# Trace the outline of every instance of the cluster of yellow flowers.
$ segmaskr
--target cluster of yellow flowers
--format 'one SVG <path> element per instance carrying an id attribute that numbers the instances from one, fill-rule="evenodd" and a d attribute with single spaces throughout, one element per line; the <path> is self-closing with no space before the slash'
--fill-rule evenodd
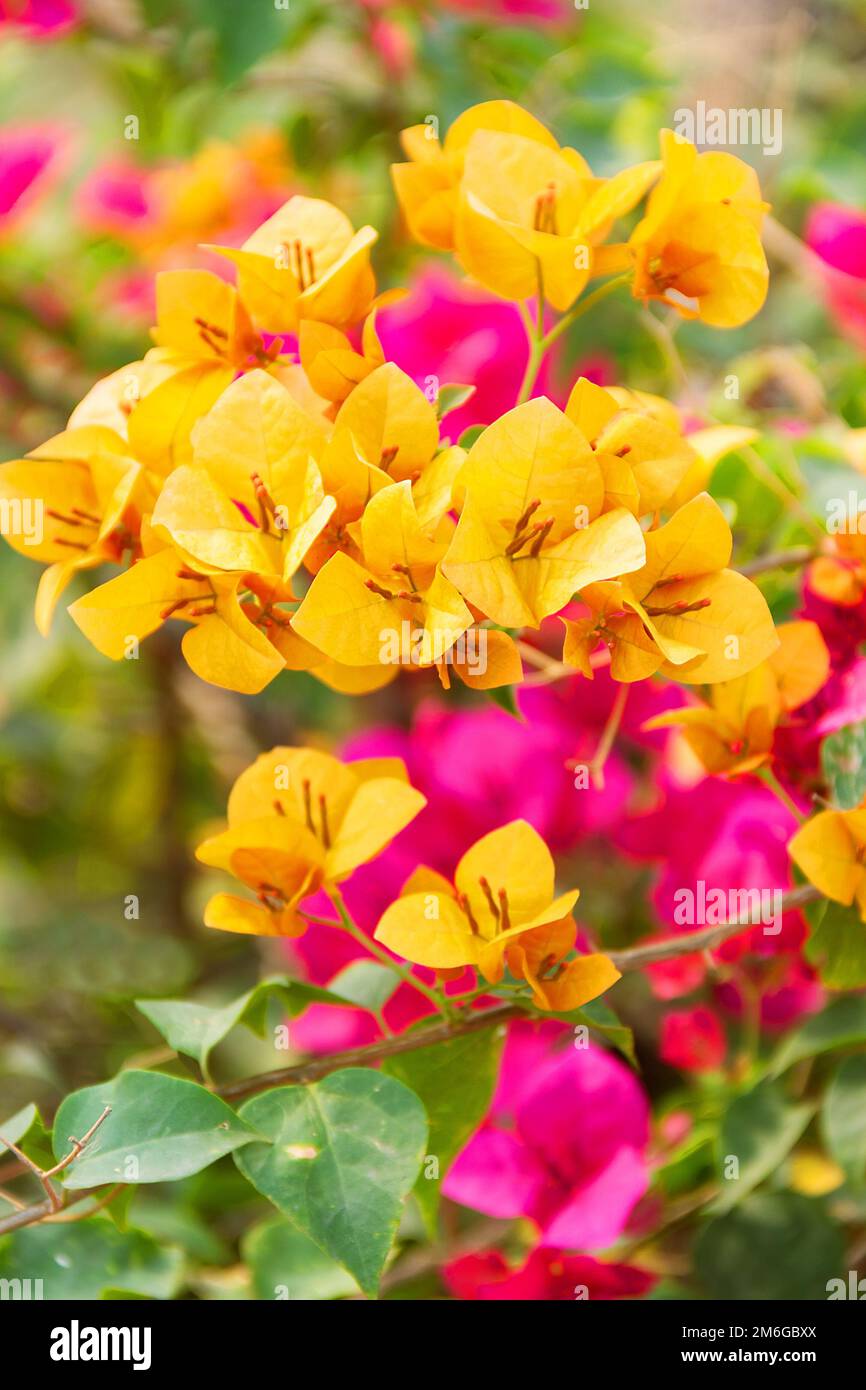
<path id="1" fill-rule="evenodd" d="M 518 682 L 523 670 L 512 632 L 534 627 L 578 598 L 588 616 L 564 620 L 564 660 L 589 677 L 600 642 L 610 649 L 613 678 L 631 682 L 659 671 L 687 682 L 715 683 L 744 675 L 769 657 L 779 641 L 759 589 L 728 566 L 733 539 L 722 512 L 703 490 L 716 459 L 751 433 L 715 428 L 685 437 L 677 410 L 655 397 L 578 381 L 563 412 L 545 398 L 523 401 L 482 432 L 469 451 L 441 439 L 437 411 L 418 386 L 385 357 L 376 329 L 378 298 L 369 254 L 377 236 L 326 202 L 299 196 L 291 199 L 238 249 L 217 248 L 237 266 L 237 288 L 202 269 L 159 275 L 154 346 L 143 358 L 98 383 L 72 414 L 67 429 L 25 458 L 0 466 L 0 500 L 41 507 L 42 529 L 5 528 L 14 547 L 47 565 L 37 596 L 36 624 L 46 633 L 58 599 L 73 576 L 111 561 L 126 568 L 70 605 L 73 621 L 100 651 L 115 660 L 136 655 L 139 642 L 170 618 L 188 624 L 182 648 L 189 666 L 207 682 L 254 694 L 285 669 L 305 669 L 341 692 L 365 692 L 386 684 L 403 667 L 436 667 L 446 687 L 452 673 L 479 689 Z M 590 278 L 628 271 L 636 298 L 659 298 L 714 325 L 736 325 L 758 311 L 767 289 L 767 270 L 757 231 L 765 209 L 753 171 L 729 154 L 698 152 L 670 131 L 662 135 L 662 157 L 602 180 L 527 113 L 508 101 L 468 110 L 449 130 L 442 147 L 424 126 L 403 133 L 410 163 L 394 166 L 395 187 L 411 231 L 424 244 L 453 249 L 465 271 L 497 294 L 569 313 Z M 608 241 L 614 225 L 649 193 L 643 216 L 626 242 Z M 288 334 L 298 334 L 299 362 L 283 350 Z"/>
<path id="2" fill-rule="evenodd" d="M 228 798 L 228 828 L 198 846 L 199 861 L 230 873 L 255 893 L 256 899 L 220 892 L 206 906 L 205 923 L 212 928 L 245 934 L 298 937 L 309 925 L 302 901 L 321 888 L 330 895 L 341 917 L 333 925 L 350 925 L 338 887 L 359 865 L 374 859 L 426 804 L 424 796 L 409 784 L 405 766 L 399 758 L 368 759 L 345 764 L 323 751 L 279 746 L 259 756 L 237 779 Z M 459 860 L 453 885 L 432 869 L 418 867 L 380 920 L 374 938 L 407 961 L 434 969 L 440 981 L 460 976 L 469 966 L 489 984 L 499 984 L 507 967 L 514 978 L 528 982 L 538 1008 L 566 1012 L 598 996 L 620 977 L 610 960 L 601 954 L 573 955 L 577 928 L 572 915 L 578 891 L 555 896 L 553 859 L 543 839 L 522 819 L 485 835 Z"/>

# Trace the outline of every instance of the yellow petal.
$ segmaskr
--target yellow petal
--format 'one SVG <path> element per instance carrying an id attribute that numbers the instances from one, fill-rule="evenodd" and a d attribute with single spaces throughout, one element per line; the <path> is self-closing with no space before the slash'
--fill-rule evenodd
<path id="1" fill-rule="evenodd" d="M 581 430 L 547 398 L 540 397 L 514 408 L 486 429 L 471 448 L 460 479 L 488 518 L 505 523 L 509 540 L 513 534 L 513 526 L 531 501 L 540 498 L 539 516 L 555 518 L 551 541 L 571 534 L 579 523 L 578 513 L 589 520 L 598 515 L 603 501 L 604 486 L 600 468 Z"/>
<path id="2" fill-rule="evenodd" d="M 201 582 L 178 578 L 178 571 L 185 566 L 177 553 L 169 547 L 139 561 L 128 570 L 82 597 L 70 606 L 69 613 L 81 631 L 102 654 L 116 660 L 130 656 L 130 639 L 142 639 L 161 626 L 166 610 L 181 599 L 203 601 L 207 591 Z M 177 616 L 182 616 L 185 610 L 180 608 Z"/>
<path id="3" fill-rule="evenodd" d="M 426 798 L 405 781 L 388 777 L 378 777 L 361 783 L 351 800 L 337 831 L 333 848 L 326 853 L 326 874 L 331 881 L 343 878 L 359 865 L 375 857 L 426 806 Z"/>
<path id="4" fill-rule="evenodd" d="M 404 623 L 411 624 L 414 619 L 413 605 L 394 600 L 389 601 L 367 587 L 371 577 L 365 569 L 342 552 L 336 552 L 319 571 L 292 620 L 293 629 L 334 660 L 349 666 L 367 667 L 386 662 L 390 643 L 401 638 Z"/>
<path id="5" fill-rule="evenodd" d="M 643 599 L 661 582 L 666 586 L 661 592 L 665 593 L 669 582 L 678 576 L 686 579 L 723 569 L 729 562 L 733 544 L 730 528 L 717 503 L 706 494 L 701 494 L 680 508 L 663 526 L 646 533 L 647 565 L 631 579 L 630 585 L 637 597 Z"/>
<path id="6" fill-rule="evenodd" d="M 474 963 L 477 955 L 477 943 L 466 918 L 451 894 L 431 889 L 426 892 L 407 895 L 398 899 L 388 907 L 380 919 L 374 934 L 376 940 L 406 960 L 435 969 L 447 969 Z"/>
<path id="7" fill-rule="evenodd" d="M 223 358 L 238 336 L 248 331 L 246 316 L 235 289 L 214 273 L 203 269 L 161 271 L 156 278 L 157 327 L 152 331 L 155 343 L 187 359 L 210 358 L 215 361 Z"/>
<path id="8" fill-rule="evenodd" d="M 471 689 L 486 690 L 520 683 L 523 678 L 522 662 L 517 646 L 508 634 L 494 629 L 476 629 L 476 638 L 473 646 L 465 651 L 456 650 L 460 653 L 449 660 L 457 676 Z"/>
<path id="9" fill-rule="evenodd" d="M 220 687 L 246 694 L 259 694 L 285 667 L 284 660 L 262 631 L 253 624 L 243 611 L 236 590 L 219 592 L 215 614 L 205 617 L 185 633 L 182 643 L 183 654 L 190 668 L 202 679 Z"/>
<path id="10" fill-rule="evenodd" d="M 661 173 L 662 165 L 660 161 L 649 161 L 624 169 L 603 182 L 589 198 L 582 210 L 575 230 L 579 235 L 588 236 L 600 233 L 606 234 L 611 225 L 618 219 L 633 209 Z"/>
<path id="11" fill-rule="evenodd" d="M 816 623 L 809 621 L 798 621 L 779 625 L 776 630 L 780 645 L 769 657 L 769 665 L 775 676 L 783 708 L 788 711 L 794 710 L 811 699 L 825 684 L 830 672 L 830 655 L 820 630 Z"/>
<path id="12" fill-rule="evenodd" d="M 770 656 L 778 644 L 771 614 L 759 589 L 747 578 L 732 570 L 724 570 L 717 574 L 673 584 L 662 591 L 666 602 L 691 604 L 695 601 L 709 599 L 708 607 L 676 617 L 666 615 L 655 618 L 655 623 L 668 639 L 699 647 L 706 653 L 692 662 L 663 671 L 686 683 L 712 683 L 745 674 Z"/>
<path id="13" fill-rule="evenodd" d="M 281 552 L 278 537 L 264 533 L 250 508 L 241 509 L 205 468 L 183 465 L 169 474 L 151 518 L 153 526 L 161 529 L 187 554 L 206 566 L 227 571 L 279 574 L 281 570 Z"/>
<path id="14" fill-rule="evenodd" d="M 573 666 L 589 679 L 594 679 L 594 673 L 590 659 L 599 642 L 595 619 L 574 620 L 561 618 L 565 631 L 562 656 L 564 662 Z"/>
<path id="15" fill-rule="evenodd" d="M 466 461 L 466 452 L 460 446 L 452 446 L 440 451 L 424 468 L 421 475 L 411 488 L 419 524 L 428 529 L 437 523 L 453 504 L 455 482 Z"/>
<path id="16" fill-rule="evenodd" d="M 453 172 L 444 159 L 439 162 L 391 164 L 391 174 L 396 196 L 408 228 L 414 240 L 421 244 L 441 250 L 452 250 L 454 243 L 454 226 L 457 203 L 457 188 Z"/>
<path id="17" fill-rule="evenodd" d="M 562 974 L 556 980 L 542 981 L 533 976 L 529 976 L 538 1006 L 546 1011 L 569 1012 L 598 997 L 609 989 L 621 976 L 609 958 L 600 953 L 578 957 L 567 964 Z M 518 953 L 522 950 L 519 945 L 513 949 Z"/>
<path id="18" fill-rule="evenodd" d="M 11 461 L 0 465 L 0 499 L 4 504 L 2 515 L 2 533 L 5 540 L 18 552 L 42 563 L 64 563 L 93 544 L 102 515 L 89 467 L 84 460 L 64 456 L 62 435 L 50 441 L 32 458 Z M 75 521 L 77 510 L 95 518 L 95 524 L 88 526 Z M 47 451 L 52 447 L 59 448 L 54 458 Z"/>
<path id="19" fill-rule="evenodd" d="M 623 617 L 608 618 L 607 627 L 615 639 L 611 655 L 610 673 L 613 679 L 625 683 L 633 683 L 655 674 L 663 665 L 664 657 L 654 640 L 647 632 L 642 621 L 636 615 L 630 614 Z"/>
<path id="20" fill-rule="evenodd" d="M 557 149 L 557 141 L 541 122 L 518 104 L 511 101 L 498 99 L 476 104 L 465 111 L 453 122 L 446 135 L 444 148 L 449 155 L 465 149 L 476 130 L 492 131 L 521 136 L 552 149 Z"/>
<path id="21" fill-rule="evenodd" d="M 321 796 L 327 798 L 329 823 L 335 832 L 363 776 L 366 764 L 345 764 L 332 755 L 317 749 L 279 745 L 262 754 L 238 776 L 229 795 L 227 812 L 230 827 L 273 813 L 286 816 L 300 824 L 306 824 L 307 804 L 318 808 Z M 404 767 L 401 780 L 406 780 Z M 392 767 L 388 775 L 396 775 Z"/>
<path id="22" fill-rule="evenodd" d="M 394 480 L 402 480 L 422 471 L 438 447 L 439 431 L 435 410 L 424 394 L 407 375 L 392 363 L 385 363 L 370 374 L 347 398 L 337 416 L 336 427 L 350 430 L 361 455 L 368 463 L 385 469 Z"/>
<path id="23" fill-rule="evenodd" d="M 620 405 L 606 390 L 581 376 L 572 389 L 564 413 L 576 424 L 588 441 L 593 443 L 612 418 L 619 413 Z"/>
<path id="24" fill-rule="evenodd" d="M 282 936 L 297 937 L 303 934 L 307 925 L 296 913 L 286 910 L 279 912 L 271 911 L 263 905 L 231 894 L 219 893 L 211 898 L 205 908 L 204 923 L 210 928 L 242 934 L 278 937 Z"/>
<path id="25" fill-rule="evenodd" d="M 201 863 L 230 872 L 257 890 L 262 885 L 274 889 L 288 899 L 295 899 L 300 891 L 311 892 L 308 882 L 311 872 L 321 877 L 325 855 L 319 843 L 306 827 L 289 818 L 272 814 L 233 826 L 221 833 L 205 840 L 196 848 L 196 857 Z"/>
<path id="26" fill-rule="evenodd" d="M 627 411 L 619 414 L 602 431 L 597 442 L 597 451 L 625 458 L 639 491 L 639 514 L 655 512 L 664 507 L 694 462 L 696 457 L 688 441 L 647 415 Z"/>
<path id="27" fill-rule="evenodd" d="M 406 588 L 410 581 L 409 576 L 393 568 L 395 562 L 404 565 L 411 573 L 411 581 L 418 590 L 425 589 L 432 580 L 436 565 L 443 552 L 443 547 L 431 540 L 420 524 L 415 507 L 411 484 L 407 481 L 392 484 L 376 492 L 368 501 L 361 520 L 361 544 L 366 567 L 398 591 Z"/>
<path id="28" fill-rule="evenodd" d="M 554 546 L 544 547 L 537 558 L 529 557 L 522 563 L 519 558 L 514 562 L 521 591 L 538 622 L 565 606 L 575 593 L 589 585 L 628 574 L 642 567 L 646 554 L 643 534 L 637 520 L 624 508 L 603 515 Z"/>
<path id="29" fill-rule="evenodd" d="M 848 905 L 853 902 L 856 891 L 863 881 L 864 869 L 858 858 L 858 845 L 852 834 L 846 817 L 842 812 L 822 811 L 800 827 L 789 843 L 788 851 L 792 859 L 811 883 L 830 899 Z"/>
<path id="30" fill-rule="evenodd" d="M 338 693 L 348 695 L 366 695 L 377 691 L 395 680 L 400 672 L 398 666 L 384 666 L 377 664 L 366 666 L 347 666 L 327 658 L 312 669 L 311 674 L 324 685 Z"/>
<path id="31" fill-rule="evenodd" d="M 219 361 L 199 363 L 174 373 L 158 385 L 137 403 L 129 415 L 128 432 L 130 447 L 135 456 L 161 477 L 165 477 L 174 467 L 192 461 L 191 432 L 197 423 L 210 409 L 232 380 L 234 373 L 232 368 Z"/>
<path id="32" fill-rule="evenodd" d="M 554 865 L 549 849 L 537 831 L 524 820 L 516 820 L 482 837 L 461 858 L 455 874 L 455 883 L 459 892 L 466 895 L 484 937 L 492 937 L 498 928 L 498 920 L 492 913 L 482 880 L 487 881 L 494 903 L 498 902 L 500 889 L 507 893 L 509 919 L 512 926 L 531 922 L 551 904 L 554 887 Z"/>
<path id="33" fill-rule="evenodd" d="M 37 629 L 43 637 L 48 635 L 58 601 L 77 571 L 97 566 L 103 557 L 97 552 L 72 561 L 62 562 L 51 565 L 42 573 L 37 590 L 34 618 Z"/>

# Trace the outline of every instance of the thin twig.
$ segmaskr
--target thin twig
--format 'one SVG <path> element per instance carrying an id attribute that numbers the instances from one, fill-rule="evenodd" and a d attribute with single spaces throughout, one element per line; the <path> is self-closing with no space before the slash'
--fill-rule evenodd
<path id="1" fill-rule="evenodd" d="M 314 1082 L 344 1067 L 373 1065 L 389 1057 L 412 1051 L 483 1029 L 527 1017 L 526 1010 L 517 1005 L 501 1004 L 482 1010 L 465 1012 L 452 1020 L 441 1022 L 362 1047 L 333 1054 L 240 1080 L 216 1088 L 216 1093 L 226 1099 L 237 1100 L 273 1087 Z M 729 937 L 757 924 L 750 918 L 721 924 L 626 950 L 606 953 L 619 971 L 625 973 L 656 962 L 711 949 Z M 783 895 L 781 905 L 783 912 L 819 899 L 822 895 L 808 883 Z"/>
<path id="2" fill-rule="evenodd" d="M 42 1169 L 13 1143 L 0 1136 L 0 1144 L 5 1145 L 36 1178 L 46 1194 L 43 1201 L 18 1211 L 0 1220 L 0 1235 L 43 1220 L 47 1217 L 56 1215 L 64 1209 L 64 1198 L 58 1194 L 50 1179 L 63 1171 L 76 1159 L 111 1112 L 111 1106 L 107 1106 L 80 1141 L 70 1135 L 69 1142 L 72 1148 L 60 1161 L 48 1170 Z"/>
<path id="3" fill-rule="evenodd" d="M 674 937 L 621 951 L 612 951 L 607 953 L 616 968 L 622 972 L 639 969 L 647 965 L 681 956 L 712 949 L 728 938 L 757 924 L 751 914 L 748 918 L 738 919 Z M 781 902 L 782 912 L 819 900 L 821 893 L 808 883 L 783 894 Z"/>
<path id="4" fill-rule="evenodd" d="M 800 566 L 810 563 L 820 553 L 816 548 L 804 545 L 758 557 L 737 567 L 741 574 L 748 577 L 752 577 L 772 570 L 789 566 Z"/>
<path id="5" fill-rule="evenodd" d="M 370 1065 L 389 1057 L 412 1051 L 510 1021 L 525 1015 L 525 1011 L 510 1004 L 502 1004 L 483 1010 L 468 1012 L 465 1016 L 409 1032 L 362 1047 L 312 1059 L 306 1062 L 237 1081 L 217 1088 L 217 1093 L 224 1098 L 234 1100 L 277 1086 L 295 1084 L 308 1084 L 344 1067 Z"/>

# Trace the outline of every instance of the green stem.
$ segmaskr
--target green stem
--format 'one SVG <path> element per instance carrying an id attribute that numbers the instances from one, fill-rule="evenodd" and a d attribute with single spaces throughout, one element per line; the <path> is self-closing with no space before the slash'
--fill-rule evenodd
<path id="1" fill-rule="evenodd" d="M 522 314 L 527 330 L 530 352 L 517 400 L 517 404 L 525 403 L 531 397 L 545 354 L 564 332 L 589 310 L 604 299 L 614 290 L 631 279 L 631 272 L 624 273 L 609 280 L 601 285 L 562 317 L 547 334 L 543 335 L 543 288 L 539 270 L 538 322 L 534 332 L 530 332 L 528 312 Z"/>
<path id="2" fill-rule="evenodd" d="M 396 961 L 356 924 L 349 913 L 339 889 L 332 887 L 327 894 L 339 915 L 344 929 L 383 965 L 393 971 L 405 983 L 426 997 L 443 1017 L 450 1018 L 450 1011 L 438 992 L 417 978 L 408 967 L 402 966 Z"/>
<path id="3" fill-rule="evenodd" d="M 544 350 L 539 339 L 530 339 L 530 351 L 524 375 L 516 403 L 522 404 L 529 400 L 533 391 L 544 356 Z"/>
<path id="4" fill-rule="evenodd" d="M 803 822 L 806 818 L 786 791 L 770 767 L 764 767 L 758 771 L 757 776 L 796 819 L 799 823 Z"/>
<path id="5" fill-rule="evenodd" d="M 605 299 L 613 291 L 631 280 L 632 272 L 630 271 L 612 278 L 601 285 L 584 299 L 580 300 L 574 308 L 564 315 L 542 340 L 541 346 L 545 352 L 551 345 L 580 318 L 598 303 Z"/>

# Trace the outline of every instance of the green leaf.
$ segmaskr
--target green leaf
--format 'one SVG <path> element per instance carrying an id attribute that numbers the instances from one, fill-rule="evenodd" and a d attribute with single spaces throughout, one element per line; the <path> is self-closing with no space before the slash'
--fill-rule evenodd
<path id="1" fill-rule="evenodd" d="M 57 1114 L 54 1131 L 54 1152 L 59 1161 L 68 1152 L 70 1135 L 81 1139 L 108 1105 L 112 1110 L 83 1152 L 63 1174 L 64 1184 L 73 1189 L 121 1182 L 150 1183 L 175 1180 L 194 1174 L 228 1153 L 260 1137 L 218 1097 L 192 1082 L 153 1072 L 130 1070 L 103 1084 L 78 1091 L 64 1101 Z"/>
<path id="2" fill-rule="evenodd" d="M 437 415 L 441 419 L 451 411 L 457 409 L 468 402 L 476 394 L 476 387 L 472 385 L 444 385 L 439 390 L 436 402 Z"/>
<path id="3" fill-rule="evenodd" d="M 842 1232 L 831 1223 L 821 1203 L 798 1194 L 754 1194 L 737 1209 L 711 1222 L 700 1234 L 694 1246 L 694 1269 L 708 1297 L 723 1300 L 826 1300 L 828 1282 L 845 1269 Z"/>
<path id="4" fill-rule="evenodd" d="M 276 1217 L 248 1231 L 241 1245 L 242 1255 L 251 1272 L 255 1297 L 261 1300 L 290 1300 L 317 1301 L 330 1300 L 358 1292 L 358 1285 L 345 1269 L 284 1218 Z"/>
<path id="5" fill-rule="evenodd" d="M 42 1297 L 47 1300 L 93 1301 L 119 1294 L 164 1300 L 171 1298 L 178 1287 L 183 1257 L 179 1251 L 161 1248 L 149 1235 L 133 1230 L 121 1233 L 108 1220 L 98 1217 L 71 1224 L 35 1225 L 18 1231 L 0 1243 L 0 1279 L 26 1279 L 42 1281 Z"/>
<path id="6" fill-rule="evenodd" d="M 278 8 L 272 0 L 247 0 L 243 6 L 238 6 L 235 0 L 191 0 L 195 23 L 212 31 L 215 41 L 216 74 L 226 83 L 234 82 L 259 60 L 286 42 L 295 39 L 301 31 L 304 6 L 299 6 L 296 0 Z"/>
<path id="7" fill-rule="evenodd" d="M 860 805 L 866 793 L 866 722 L 843 727 L 827 737 L 821 747 L 821 761 L 824 774 L 835 804 L 842 809 L 853 809 Z"/>
<path id="8" fill-rule="evenodd" d="M 805 956 L 818 970 L 822 983 L 831 988 L 843 989 L 856 988 L 866 985 L 866 928 L 855 909 L 827 901 L 822 915 L 812 930 L 804 948 Z"/>
<path id="9" fill-rule="evenodd" d="M 359 959 L 348 964 L 331 982 L 330 989 L 345 1001 L 374 1013 L 380 1013 L 402 982 L 393 970 L 372 960 Z"/>
<path id="10" fill-rule="evenodd" d="M 38 1113 L 35 1105 L 31 1103 L 0 1123 L 0 1152 L 6 1149 L 8 1143 L 17 1144 L 28 1132 L 38 1118 Z"/>
<path id="11" fill-rule="evenodd" d="M 435 1235 L 441 1183 L 454 1159 L 483 1119 L 489 1107 L 498 1074 L 504 1037 L 499 1029 L 490 1028 L 384 1060 L 383 1070 L 409 1087 L 422 1100 L 429 1122 L 428 1155 L 437 1159 L 438 1175 L 430 1178 L 423 1169 L 415 1186 L 415 1194 L 429 1230 Z"/>
<path id="12" fill-rule="evenodd" d="M 403 1200 L 414 1184 L 425 1152 L 428 1125 L 420 1099 L 398 1081 L 367 1069 L 356 1068 L 335 1072 L 316 1085 L 284 1087 L 253 1098 L 241 1107 L 241 1117 L 272 1141 L 268 1144 L 254 1144 L 234 1156 L 238 1169 L 306 1235 L 348 1270 L 367 1294 L 374 1297 L 399 1221 Z"/>
<path id="13" fill-rule="evenodd" d="M 485 426 L 481 425 L 477 425 L 466 428 L 460 436 L 458 442 L 461 448 L 469 450 L 484 431 Z"/>
<path id="14" fill-rule="evenodd" d="M 777 1076 L 800 1060 L 833 1050 L 866 1042 L 866 997 L 849 995 L 835 999 L 820 1013 L 812 1016 L 800 1027 L 782 1041 L 771 1064 L 772 1074 Z"/>
<path id="15" fill-rule="evenodd" d="M 621 1053 L 634 1068 L 639 1069 L 635 1052 L 633 1031 L 621 1022 L 615 1012 L 601 1000 L 593 1000 L 579 1008 L 564 1012 L 546 1011 L 539 1013 L 530 997 L 511 997 L 514 1004 L 537 1017 L 562 1021 L 575 1027 L 582 1026 L 588 1028 L 603 1038 L 613 1047 Z"/>
<path id="16" fill-rule="evenodd" d="M 574 1011 L 569 1020 L 575 1024 L 584 1024 L 604 1038 L 613 1047 L 621 1053 L 634 1068 L 639 1069 L 634 1044 L 634 1035 L 632 1029 L 622 1024 L 614 1010 L 602 1000 L 593 1000 Z"/>
<path id="17" fill-rule="evenodd" d="M 842 1168 L 851 1182 L 859 1186 L 866 1175 L 866 1055 L 858 1054 L 845 1059 L 838 1068 L 825 1096 L 821 1119 L 821 1126 L 829 1152 Z"/>
<path id="18" fill-rule="evenodd" d="M 738 1177 L 727 1180 L 711 1209 L 715 1213 L 726 1212 L 739 1203 L 782 1162 L 805 1129 L 814 1112 L 812 1105 L 791 1105 L 772 1082 L 764 1082 L 748 1094 L 737 1097 L 727 1110 L 722 1123 L 719 1139 L 721 1165 L 730 1157 L 735 1157 L 739 1163 Z"/>
<path id="19" fill-rule="evenodd" d="M 17 1145 L 35 1162 L 44 1168 L 52 1166 L 51 1133 L 46 1127 L 35 1105 L 30 1103 L 0 1124 L 0 1134 L 7 1141 Z M 6 1150 L 6 1145 L 0 1141 L 0 1155 Z"/>
<path id="20" fill-rule="evenodd" d="M 211 1052 L 237 1024 L 243 1023 L 263 1037 L 266 1026 L 268 1004 L 275 999 L 290 1017 L 298 1017 L 311 1002 L 348 1004 L 354 1002 L 312 985 L 279 976 L 263 980 L 253 989 L 222 1006 L 211 1006 L 194 1002 L 171 1000 L 136 1000 L 136 1006 L 157 1029 L 175 1051 L 194 1058 L 207 1076 Z"/>
<path id="21" fill-rule="evenodd" d="M 523 722 L 523 716 L 517 703 L 515 689 L 512 685 L 505 685 L 489 689 L 484 692 L 491 701 L 510 715 Z"/>
<path id="22" fill-rule="evenodd" d="M 713 1176 L 715 1171 L 715 1153 L 718 1136 L 716 1126 L 710 1123 L 702 1123 L 695 1126 L 669 1158 L 656 1169 L 655 1180 L 668 1197 L 691 1191 L 704 1179 Z"/>

